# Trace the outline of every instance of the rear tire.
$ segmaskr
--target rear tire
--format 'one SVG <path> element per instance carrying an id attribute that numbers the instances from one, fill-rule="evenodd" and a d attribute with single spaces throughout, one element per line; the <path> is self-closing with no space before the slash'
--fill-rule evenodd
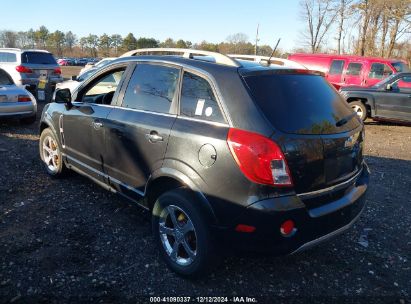
<path id="1" fill-rule="evenodd" d="M 64 164 L 61 152 L 61 148 L 59 143 L 54 133 L 50 128 L 47 128 L 42 131 L 40 138 L 39 145 L 39 150 L 41 159 L 45 167 L 46 171 L 50 176 L 55 177 L 62 177 L 67 170 Z"/>
<path id="2" fill-rule="evenodd" d="M 357 101 L 350 102 L 349 104 L 353 110 L 353 111 L 357 113 L 358 117 L 363 121 L 365 121 L 366 120 L 368 115 L 367 114 L 367 109 L 365 105 L 359 100 L 355 100 Z"/>
<path id="3" fill-rule="evenodd" d="M 160 251 L 162 257 L 170 269 L 182 276 L 193 278 L 203 275 L 210 270 L 217 260 L 208 222 L 195 205 L 196 203 L 191 192 L 185 188 L 179 188 L 167 192 L 161 195 L 155 203 L 152 213 L 152 225 L 154 238 Z"/>

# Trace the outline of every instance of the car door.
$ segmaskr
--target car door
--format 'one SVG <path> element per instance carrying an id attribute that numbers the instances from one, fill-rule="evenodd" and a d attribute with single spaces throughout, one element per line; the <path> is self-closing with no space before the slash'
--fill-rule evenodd
<path id="1" fill-rule="evenodd" d="M 104 165 L 104 159 L 106 135 L 105 125 L 108 115 L 113 108 L 111 102 L 116 100 L 120 86 L 120 82 L 127 66 L 123 64 L 98 74 L 87 82 L 73 97 L 72 106 L 66 108 L 60 120 L 60 127 L 63 146 L 63 150 L 67 157 L 69 163 L 98 181 L 103 182 L 107 182 Z"/>
<path id="2" fill-rule="evenodd" d="M 327 76 L 327 80 L 334 85 L 337 89 L 341 87 L 343 84 L 343 80 L 342 82 L 343 76 L 343 71 L 345 64 L 346 60 L 342 59 L 335 59 L 331 61 L 331 63 L 330 68 Z"/>
<path id="3" fill-rule="evenodd" d="M 180 68 L 175 66 L 150 63 L 139 63 L 135 67 L 125 90 L 121 105 L 109 113 L 107 128 L 107 152 L 105 160 L 110 185 L 122 193 L 132 198 L 141 194 L 152 171 L 161 167 L 167 147 L 170 131 L 176 118 L 176 102 L 178 95 L 178 88 L 180 80 Z"/>
<path id="4" fill-rule="evenodd" d="M 367 70 L 367 77 L 365 77 L 364 81 L 364 85 L 368 87 L 376 84 L 382 80 L 383 79 L 393 74 L 393 70 L 387 64 L 380 62 L 373 62 L 375 63 L 371 63 L 369 70 L 368 72 Z"/>
<path id="5" fill-rule="evenodd" d="M 344 85 L 347 86 L 359 86 L 363 85 L 362 80 L 363 82 L 363 68 L 364 64 L 361 62 L 359 62 L 349 61 L 344 74 L 343 81 Z"/>
<path id="6" fill-rule="evenodd" d="M 401 76 L 393 79 L 393 80 L 390 84 L 390 88 L 380 91 L 376 97 L 376 115 L 379 117 L 387 118 L 395 120 L 411 121 L 411 76 Z"/>

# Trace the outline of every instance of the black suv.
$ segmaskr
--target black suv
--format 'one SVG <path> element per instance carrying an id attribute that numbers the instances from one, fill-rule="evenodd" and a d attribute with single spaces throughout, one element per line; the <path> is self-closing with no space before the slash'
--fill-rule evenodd
<path id="1" fill-rule="evenodd" d="M 359 216 L 364 206 L 369 174 L 362 155 L 364 135 L 362 122 L 321 75 L 313 71 L 270 67 L 257 63 L 235 60 L 221 54 L 190 50 L 176 50 L 184 56 L 169 55 L 170 50 L 155 50 L 158 55 L 143 55 L 118 59 L 98 71 L 71 94 L 68 88 L 55 92 L 54 102 L 44 108 L 41 121 L 40 155 L 49 174 L 58 177 L 68 168 L 87 176 L 106 189 L 117 192 L 151 210 L 153 231 L 162 255 L 169 266 L 180 275 L 195 276 L 208 269 L 220 252 L 222 245 L 256 251 L 268 251 L 274 254 L 288 254 L 302 250 L 349 228 Z M 121 79 L 116 86 L 112 79 Z"/>

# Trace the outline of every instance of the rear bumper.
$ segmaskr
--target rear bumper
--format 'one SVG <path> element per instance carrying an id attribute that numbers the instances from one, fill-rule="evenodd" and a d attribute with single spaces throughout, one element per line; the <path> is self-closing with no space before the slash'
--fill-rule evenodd
<path id="1" fill-rule="evenodd" d="M 19 118 L 30 117 L 35 116 L 37 111 L 37 107 L 35 103 L 31 102 L 9 102 L 5 103 L 0 103 L 0 118 Z"/>
<path id="2" fill-rule="evenodd" d="M 232 226 L 226 229 L 219 230 L 215 237 L 225 241 L 230 240 L 230 246 L 247 251 L 266 252 L 278 255 L 297 253 L 335 236 L 350 228 L 358 219 L 365 205 L 365 198 L 369 180 L 369 172 L 366 164 L 359 175 L 349 183 L 345 183 L 343 188 L 338 187 L 323 193 L 316 193 L 307 200 L 305 195 L 298 195 L 266 199 L 250 205 L 239 218 L 237 218 Z M 296 231 L 290 236 L 284 237 L 280 232 L 280 225 L 287 220 L 294 220 Z M 235 227 L 239 224 L 248 225 L 256 228 L 254 232 L 236 232 Z M 317 199 L 322 204 L 312 204 Z"/>

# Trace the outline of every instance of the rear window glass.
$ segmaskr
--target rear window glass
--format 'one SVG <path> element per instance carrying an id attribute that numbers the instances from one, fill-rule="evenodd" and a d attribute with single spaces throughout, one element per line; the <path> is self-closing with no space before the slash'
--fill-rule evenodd
<path id="1" fill-rule="evenodd" d="M 342 126 L 337 127 L 335 123 L 353 113 L 349 107 L 327 81 L 323 77 L 315 75 L 293 74 L 283 74 L 259 75 L 245 76 L 244 78 L 255 101 L 270 122 L 279 130 L 286 133 L 311 134 L 327 134 L 340 133 L 345 131 L 354 129 L 359 123 L 355 117 Z"/>
<path id="2" fill-rule="evenodd" d="M 56 65 L 57 63 L 54 57 L 50 53 L 36 52 L 26 52 L 22 53 L 21 58 L 22 63 L 35 64 L 52 64 Z"/>
<path id="3" fill-rule="evenodd" d="M 409 72 L 410 70 L 409 68 L 405 63 L 401 62 L 393 62 L 395 63 L 391 63 L 393 67 L 394 67 L 397 72 Z"/>

